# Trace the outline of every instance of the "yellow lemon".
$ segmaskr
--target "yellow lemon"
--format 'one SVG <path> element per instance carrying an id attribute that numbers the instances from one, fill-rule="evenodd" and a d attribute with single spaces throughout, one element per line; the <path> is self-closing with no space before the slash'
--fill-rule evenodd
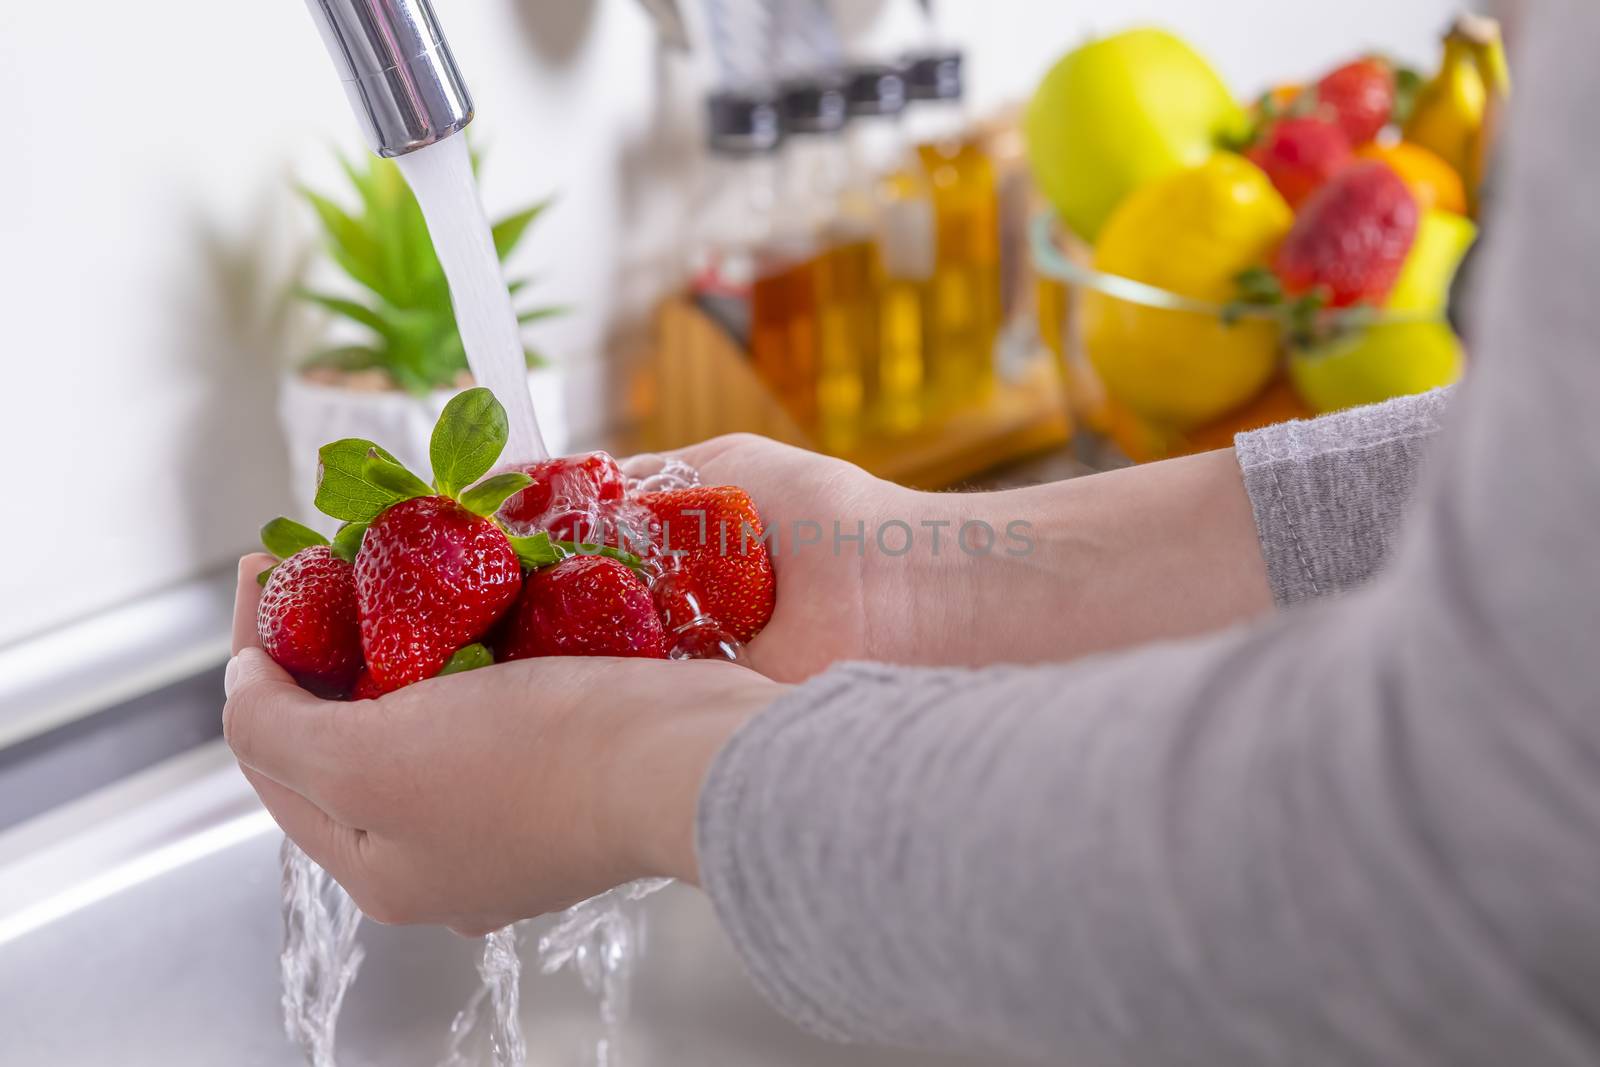
<path id="1" fill-rule="evenodd" d="M 1386 310 L 1409 313 L 1443 315 L 1447 305 L 1450 289 L 1461 262 L 1476 239 L 1477 227 L 1469 218 L 1448 211 L 1436 209 L 1423 212 L 1411 250 L 1385 304 Z"/>
<path id="2" fill-rule="evenodd" d="M 1202 164 L 1145 185 L 1124 199 L 1102 230 L 1093 261 L 1096 269 L 1221 306 L 1235 296 L 1237 274 L 1264 261 L 1294 223 L 1290 208 L 1258 167 L 1238 155 L 1221 151 Z M 1238 407 L 1259 391 L 1273 375 L 1280 334 L 1273 323 L 1249 319 L 1229 325 L 1218 314 L 1151 307 L 1089 291 L 1082 302 L 1085 352 L 1110 394 L 1143 418 L 1178 428 L 1192 427 Z"/>

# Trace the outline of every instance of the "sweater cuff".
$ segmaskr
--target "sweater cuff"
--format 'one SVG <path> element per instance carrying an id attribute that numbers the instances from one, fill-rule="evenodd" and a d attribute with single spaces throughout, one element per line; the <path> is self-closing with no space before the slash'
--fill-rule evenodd
<path id="1" fill-rule="evenodd" d="M 1234 442 L 1275 598 L 1281 607 L 1349 590 L 1367 580 L 1387 562 L 1398 539 L 1402 519 L 1414 489 L 1426 444 L 1438 430 L 1452 390 L 1444 389 L 1305 421 L 1296 420 L 1238 435 Z"/>

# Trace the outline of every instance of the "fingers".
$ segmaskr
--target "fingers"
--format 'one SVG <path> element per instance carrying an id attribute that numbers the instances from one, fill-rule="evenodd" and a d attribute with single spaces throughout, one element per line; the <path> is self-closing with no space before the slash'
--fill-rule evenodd
<path id="1" fill-rule="evenodd" d="M 755 445 L 768 443 L 766 439 L 754 434 L 737 433 L 717 437 L 675 450 L 669 454 L 681 459 L 698 470 L 727 454 L 736 450 L 748 449 Z"/>
<path id="2" fill-rule="evenodd" d="M 327 784 L 332 772 L 351 763 L 351 727 L 362 716 L 361 705 L 324 701 L 300 688 L 287 673 L 258 648 L 246 647 L 229 663 L 225 678 L 224 736 L 240 763 L 305 796 L 320 801 L 319 790 Z"/>
<path id="3" fill-rule="evenodd" d="M 241 764 L 241 770 L 277 824 L 303 851 L 337 879 L 349 891 L 364 879 L 360 859 L 360 831 L 342 825 L 308 799 L 255 770 Z"/>
<path id="4" fill-rule="evenodd" d="M 244 556 L 239 563 L 232 633 L 232 651 L 236 655 L 244 648 L 258 645 L 256 614 L 261 591 L 259 575 L 276 562 L 274 558 L 261 552 Z"/>

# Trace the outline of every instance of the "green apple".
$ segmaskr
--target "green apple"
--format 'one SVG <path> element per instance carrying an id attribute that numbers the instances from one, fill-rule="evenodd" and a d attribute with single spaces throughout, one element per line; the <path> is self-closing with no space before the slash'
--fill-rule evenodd
<path id="1" fill-rule="evenodd" d="M 1377 324 L 1310 352 L 1293 352 L 1289 359 L 1289 374 L 1298 394 L 1317 412 L 1324 413 L 1378 402 L 1455 383 L 1465 365 L 1462 345 L 1448 324 L 1439 320 Z"/>
<path id="2" fill-rule="evenodd" d="M 1135 29 L 1088 43 L 1063 57 L 1041 81 L 1025 116 L 1025 130 L 1034 176 L 1062 219 L 1083 239 L 1092 243 L 1106 219 L 1127 194 L 1143 184 L 1204 162 L 1220 144 L 1238 141 L 1249 124 L 1247 114 L 1209 63 L 1177 36 L 1157 29 Z"/>

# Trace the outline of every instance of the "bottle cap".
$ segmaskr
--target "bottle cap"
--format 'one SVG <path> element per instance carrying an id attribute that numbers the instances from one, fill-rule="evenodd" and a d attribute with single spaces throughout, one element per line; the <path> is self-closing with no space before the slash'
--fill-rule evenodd
<path id="1" fill-rule="evenodd" d="M 962 99 L 965 91 L 963 72 L 964 56 L 959 50 L 916 54 L 906 57 L 905 74 L 910 99 L 918 101 L 953 101 Z"/>
<path id="2" fill-rule="evenodd" d="M 779 90 L 785 132 L 797 134 L 824 134 L 838 132 L 845 124 L 848 116 L 844 80 L 835 74 L 804 77 L 785 82 Z"/>
<path id="3" fill-rule="evenodd" d="M 900 68 L 881 64 L 869 64 L 853 67 L 847 73 L 844 89 L 849 117 L 897 115 L 903 111 L 907 102 L 907 86 L 905 76 Z"/>
<path id="4" fill-rule="evenodd" d="M 709 122 L 709 144 L 713 151 L 730 155 L 757 154 L 772 151 L 781 142 L 783 130 L 778 98 L 770 89 L 745 88 L 736 90 L 723 90 L 710 94 L 707 99 Z"/>

